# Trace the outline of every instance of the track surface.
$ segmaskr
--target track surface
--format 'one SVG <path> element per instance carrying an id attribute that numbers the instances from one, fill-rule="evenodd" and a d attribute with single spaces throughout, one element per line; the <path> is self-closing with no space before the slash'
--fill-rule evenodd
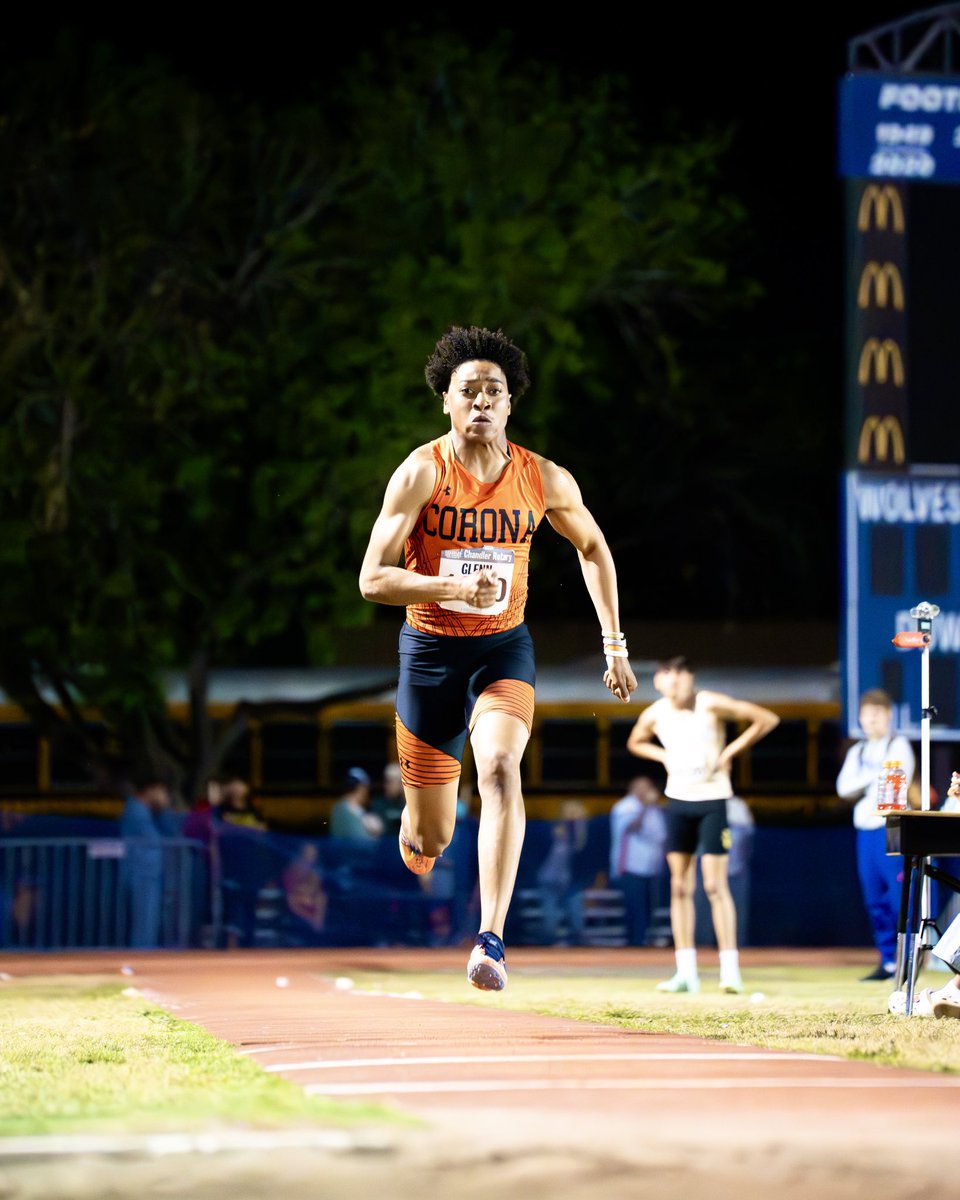
<path id="1" fill-rule="evenodd" d="M 604 1025 L 347 989 L 336 982 L 369 968 L 463 969 L 465 951 L 349 950 L 88 954 L 20 956 L 0 960 L 0 969 L 15 975 L 113 972 L 132 967 L 131 984 L 178 1016 L 196 1023 L 311 1092 L 351 1100 L 381 1100 L 417 1122 L 366 1129 L 342 1143 L 292 1136 L 286 1145 L 248 1138 L 235 1145 L 160 1147 L 142 1142 L 106 1147 L 69 1145 L 67 1155 L 6 1152 L 0 1160 L 0 1198 L 125 1196 L 258 1197 L 286 1191 L 298 1196 L 381 1196 L 399 1200 L 435 1194 L 464 1197 L 686 1197 L 837 1200 L 948 1195 L 956 1165 L 954 1118 L 960 1104 L 960 1077 L 872 1066 L 818 1055 L 786 1054 L 691 1038 L 613 1030 Z M 639 975 L 659 979 L 673 957 L 658 951 L 563 950 L 563 968 L 621 972 L 635 961 Z M 557 969 L 558 951 L 532 948 L 510 953 L 511 974 Z M 745 973 L 752 964 L 827 961 L 829 952 L 744 951 Z M 856 971 L 870 963 L 870 954 L 838 953 Z"/>

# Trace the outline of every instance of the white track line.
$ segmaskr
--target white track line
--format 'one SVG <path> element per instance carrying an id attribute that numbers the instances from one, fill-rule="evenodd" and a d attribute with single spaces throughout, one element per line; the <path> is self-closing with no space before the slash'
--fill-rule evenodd
<path id="1" fill-rule="evenodd" d="M 208 1154 L 245 1151 L 270 1151 L 282 1149 L 317 1149 L 334 1152 L 383 1151 L 394 1149 L 393 1145 L 381 1137 L 331 1130 L 225 1131 L 219 1132 L 156 1134 L 136 1135 L 132 1134 L 104 1135 L 93 1134 L 9 1137 L 0 1138 L 0 1161 L 39 1156 L 44 1158 L 87 1154 L 106 1155 L 115 1154 L 127 1156 L 134 1154 L 156 1157 L 184 1154 Z"/>
<path id="2" fill-rule="evenodd" d="M 762 1090 L 766 1089 L 799 1090 L 823 1089 L 834 1090 L 904 1090 L 912 1088 L 960 1088 L 960 1078 L 920 1078 L 907 1081 L 889 1078 L 869 1079 L 845 1079 L 828 1076 L 803 1079 L 772 1077 L 747 1080 L 737 1077 L 683 1080 L 673 1079 L 529 1080 L 393 1081 L 389 1082 L 311 1084 L 302 1089 L 309 1095 L 344 1096 L 396 1095 L 452 1093 L 558 1091 L 606 1090 L 639 1091 Z"/>
<path id="3" fill-rule="evenodd" d="M 345 1068 L 386 1067 L 401 1067 L 431 1065 L 453 1065 L 501 1063 L 607 1062 L 760 1061 L 846 1061 L 836 1056 L 785 1052 L 732 1051 L 728 1052 L 658 1052 L 571 1054 L 466 1055 L 418 1057 L 398 1057 L 312 1060 L 300 1062 L 263 1064 L 263 1070 L 276 1073 Z"/>

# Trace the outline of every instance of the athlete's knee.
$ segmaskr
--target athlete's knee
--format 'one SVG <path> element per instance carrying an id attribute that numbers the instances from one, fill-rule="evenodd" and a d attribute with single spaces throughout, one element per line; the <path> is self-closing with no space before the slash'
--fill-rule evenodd
<path id="1" fill-rule="evenodd" d="M 478 786 L 482 798 L 499 794 L 508 795 L 519 791 L 521 754 L 509 748 L 498 748 L 477 757 Z"/>
<path id="2" fill-rule="evenodd" d="M 671 877 L 670 886 L 671 899 L 675 901 L 684 901 L 693 897 L 694 893 L 694 885 L 687 873 L 682 874 L 676 874 Z"/>
<path id="3" fill-rule="evenodd" d="M 726 880 L 722 879 L 706 879 L 705 877 L 703 884 L 705 894 L 707 898 L 711 902 L 719 898 L 727 897 L 731 895 L 729 886 Z"/>

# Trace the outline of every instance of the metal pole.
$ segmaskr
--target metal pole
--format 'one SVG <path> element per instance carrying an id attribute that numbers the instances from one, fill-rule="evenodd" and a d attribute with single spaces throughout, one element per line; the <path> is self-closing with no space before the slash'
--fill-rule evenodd
<path id="1" fill-rule="evenodd" d="M 928 640 L 923 646 L 921 657 L 921 809 L 925 811 L 930 809 L 930 737 L 931 715 L 929 685 L 929 666 L 930 644 Z M 921 903 L 921 923 L 920 928 L 922 932 L 920 950 L 930 949 L 932 945 L 928 937 L 929 926 L 932 919 L 931 908 L 931 879 L 924 869 Z M 928 857 L 924 862 L 924 868 L 931 862 Z"/>
<path id="2" fill-rule="evenodd" d="M 897 633 L 892 642 L 902 649 L 921 649 L 921 810 L 930 810 L 930 726 L 937 709 L 930 704 L 929 685 L 929 657 L 933 619 L 941 612 L 938 605 L 923 601 L 909 611 L 917 621 L 916 631 Z M 922 955 L 935 944 L 930 938 L 930 931 L 934 924 L 931 914 L 931 881 L 927 871 L 931 858 L 925 857 L 918 864 L 921 885 L 919 899 L 914 890 L 913 904 L 919 900 L 919 917 L 908 918 L 908 934 L 904 945 L 898 946 L 898 976 L 905 984 L 905 1015 L 912 1016 L 916 981 Z M 910 930 L 915 927 L 917 931 L 915 936 Z"/>

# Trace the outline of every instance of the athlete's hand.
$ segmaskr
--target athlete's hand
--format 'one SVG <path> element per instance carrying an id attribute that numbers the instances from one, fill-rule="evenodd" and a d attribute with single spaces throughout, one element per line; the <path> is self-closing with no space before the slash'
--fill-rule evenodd
<path id="1" fill-rule="evenodd" d="M 728 748 L 724 748 L 718 756 L 713 773 L 722 771 L 727 773 L 731 768 L 734 755 L 728 752 Z"/>
<path id="2" fill-rule="evenodd" d="M 637 687 L 637 681 L 627 658 L 607 658 L 607 669 L 604 674 L 603 680 L 606 687 L 619 699 L 625 702 L 629 702 L 631 694 Z"/>
<path id="3" fill-rule="evenodd" d="M 459 598 L 474 607 L 482 609 L 490 607 L 496 602 L 500 588 L 500 584 L 498 576 L 486 568 L 467 577 L 463 582 Z"/>

